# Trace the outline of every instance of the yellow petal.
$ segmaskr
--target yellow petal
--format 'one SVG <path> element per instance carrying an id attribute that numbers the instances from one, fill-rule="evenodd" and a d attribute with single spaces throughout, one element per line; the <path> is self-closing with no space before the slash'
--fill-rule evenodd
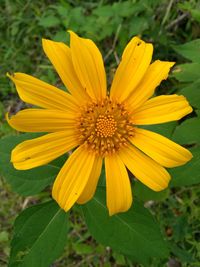
<path id="1" fill-rule="evenodd" d="M 137 128 L 136 127 L 134 131 L 135 133 L 134 135 L 130 140 L 132 143 L 146 154 L 163 166 L 168 167 L 174 167 L 182 165 L 189 161 L 192 157 L 192 155 L 189 150 L 188 150 L 172 141 L 165 137 L 161 135 L 147 130 Z"/>
<path id="2" fill-rule="evenodd" d="M 128 145 L 125 149 L 121 149 L 119 153 L 119 155 L 122 160 L 127 167 L 137 179 L 150 188 L 155 191 L 159 191 L 164 189 L 167 187 L 170 180 L 170 176 L 168 172 L 160 165 L 150 158 L 131 145 Z"/>
<path id="3" fill-rule="evenodd" d="M 129 105 L 131 110 L 133 110 L 137 108 L 142 105 L 145 101 L 153 95 L 156 88 L 161 82 L 163 80 L 167 79 L 170 68 L 176 63 L 172 62 L 170 62 L 157 60 L 151 64 L 148 68 L 144 76 L 139 84 L 135 89 L 129 96 L 125 101 Z"/>
<path id="4" fill-rule="evenodd" d="M 30 140 L 25 141 L 16 146 L 13 150 L 11 157 L 11 161 L 16 169 L 23 170 L 31 169 L 32 168 L 46 164 L 53 160 L 62 155 L 73 148 L 78 145 L 76 136 L 74 135 L 73 131 L 67 131 L 65 132 L 60 132 L 52 133 Z"/>
<path id="5" fill-rule="evenodd" d="M 185 116 L 186 115 L 192 112 L 192 108 L 191 107 L 184 96 L 172 95 L 161 95 L 163 96 L 154 97 L 147 101 L 140 107 L 133 112 L 132 117 L 132 122 L 137 125 L 144 125 L 161 123 L 178 120 Z"/>
<path id="6" fill-rule="evenodd" d="M 101 54 L 95 44 L 91 40 L 87 39 L 81 38 L 77 35 L 74 32 L 70 31 L 70 45 L 72 56 L 73 65 L 78 77 L 82 85 L 90 96 L 91 98 L 96 99 L 101 99 L 106 97 L 106 78 L 104 66 L 103 61 Z"/>
<path id="7" fill-rule="evenodd" d="M 152 44 L 146 43 L 138 38 L 139 37 L 134 37 L 128 44 L 123 53 L 121 61 L 117 69 L 111 88 L 111 93 L 110 91 L 111 98 L 121 101 L 125 100 L 134 89 L 136 88 L 143 77 L 151 61 L 153 50 Z"/>
<path id="8" fill-rule="evenodd" d="M 96 157 L 95 159 L 91 173 L 87 183 L 83 191 L 77 201 L 78 204 L 83 204 L 89 201 L 93 196 L 96 190 L 97 184 L 101 173 L 102 165 L 102 158 L 100 157 Z"/>
<path id="9" fill-rule="evenodd" d="M 42 43 L 44 51 L 49 59 L 52 63 L 60 77 L 66 87 L 71 93 L 75 98 L 82 102 L 87 101 L 89 98 L 85 90 L 81 84 L 77 76 L 73 66 L 71 52 L 69 47 L 63 43 L 61 42 L 55 42 L 50 40 L 44 39 L 43 38 Z"/>
<path id="10" fill-rule="evenodd" d="M 128 174 L 123 162 L 117 154 L 115 154 L 111 156 L 107 156 L 105 159 L 106 179 L 106 185 L 107 205 L 109 212 L 110 216 L 115 214 L 116 213 L 123 212 L 127 211 L 130 207 L 132 203 L 132 195 L 130 182 Z"/>
<path id="11" fill-rule="evenodd" d="M 75 113 L 69 113 L 59 110 L 54 110 L 46 109 L 48 110 L 38 109 L 25 109 L 12 116 L 9 120 L 8 116 L 7 115 L 7 120 L 10 125 L 10 126 L 19 131 L 26 132 L 49 132 L 62 131 L 66 130 L 70 128 L 75 128 L 76 124 L 76 117 Z"/>
<path id="12" fill-rule="evenodd" d="M 15 74 L 11 76 L 12 75 L 7 74 L 10 79 L 14 82 L 19 95 L 22 100 L 30 104 L 32 104 L 40 107 L 52 109 L 56 109 L 68 111 L 70 110 L 73 111 L 77 111 L 78 105 L 79 105 L 77 101 L 74 97 L 67 93 L 55 87 L 44 82 L 29 75 L 21 73 L 15 73 Z"/>
<path id="13" fill-rule="evenodd" d="M 57 201 L 61 208 L 67 211 L 70 209 L 80 196 L 84 189 L 87 183 L 92 171 L 95 158 L 95 154 L 87 151 L 84 146 L 80 146 L 79 148 L 75 150 L 64 165 L 58 175 L 55 181 L 53 186 L 53 190 L 52 194 L 54 199 Z"/>

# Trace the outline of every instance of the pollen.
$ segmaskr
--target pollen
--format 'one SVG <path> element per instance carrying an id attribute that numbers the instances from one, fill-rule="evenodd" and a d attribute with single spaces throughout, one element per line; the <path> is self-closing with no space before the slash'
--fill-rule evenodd
<path id="1" fill-rule="evenodd" d="M 104 156 L 117 152 L 121 147 L 126 146 L 130 137 L 134 135 L 134 128 L 131 122 L 129 113 L 125 108 L 124 104 L 113 101 L 108 98 L 98 102 L 92 102 L 88 104 L 82 108 L 80 116 L 78 118 L 78 123 L 77 127 L 78 135 L 80 140 L 80 144 L 85 144 L 89 150 L 95 151 L 94 152 L 99 155 Z"/>

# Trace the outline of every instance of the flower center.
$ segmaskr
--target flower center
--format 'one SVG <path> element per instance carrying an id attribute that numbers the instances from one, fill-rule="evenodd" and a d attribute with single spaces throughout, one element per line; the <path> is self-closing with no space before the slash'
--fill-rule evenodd
<path id="1" fill-rule="evenodd" d="M 96 127 L 95 129 L 97 136 L 104 137 L 109 137 L 113 136 L 115 132 L 117 129 L 117 124 L 114 118 L 113 119 L 113 115 L 106 115 L 108 116 L 103 115 L 99 115 L 99 116 L 96 122 Z"/>
<path id="2" fill-rule="evenodd" d="M 130 114 L 125 108 L 123 104 L 112 101 L 108 98 L 103 100 L 96 103 L 92 102 L 83 107 L 81 113 L 80 117 L 78 119 L 78 133 L 80 140 L 80 144 L 86 144 L 89 150 L 95 151 L 95 153 L 99 155 L 104 156 L 117 152 L 120 148 L 124 146 L 129 142 L 128 139 L 134 135 L 134 129 L 131 123 L 130 118 Z"/>

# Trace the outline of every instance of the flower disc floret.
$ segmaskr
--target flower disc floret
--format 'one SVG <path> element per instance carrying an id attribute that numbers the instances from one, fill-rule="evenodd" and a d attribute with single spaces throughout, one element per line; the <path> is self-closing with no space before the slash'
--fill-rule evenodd
<path id="1" fill-rule="evenodd" d="M 93 151 L 97 154 L 103 156 L 114 153 L 124 146 L 128 143 L 128 138 L 134 136 L 134 129 L 131 122 L 129 113 L 126 109 L 124 105 L 115 101 L 114 101 L 107 98 L 103 100 L 98 102 L 92 102 L 88 104 L 83 108 L 80 116 L 78 119 L 78 131 L 80 138 L 80 143 L 85 143 L 88 148 Z"/>

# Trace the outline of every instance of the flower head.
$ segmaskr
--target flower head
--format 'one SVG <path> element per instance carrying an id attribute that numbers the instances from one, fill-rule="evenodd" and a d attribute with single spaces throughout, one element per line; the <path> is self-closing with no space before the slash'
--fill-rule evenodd
<path id="1" fill-rule="evenodd" d="M 132 196 L 130 180 L 127 172 L 128 168 L 136 178 L 153 190 L 158 191 L 165 189 L 168 185 L 170 176 L 164 167 L 170 168 L 184 164 L 192 158 L 191 152 L 159 134 L 140 128 L 140 125 L 163 123 L 179 119 L 193 111 L 184 96 L 172 95 L 164 95 L 152 97 L 156 88 L 162 80 L 166 79 L 174 62 L 170 62 L 157 60 L 151 63 L 153 48 L 152 44 L 144 42 L 137 37 L 132 38 L 125 49 L 113 80 L 110 92 L 106 91 L 106 76 L 102 57 L 97 47 L 91 40 L 82 38 L 70 31 L 70 47 L 62 43 L 43 39 L 43 49 L 55 68 L 69 93 L 60 90 L 53 86 L 26 74 L 19 73 L 9 76 L 16 86 L 19 96 L 23 101 L 41 107 L 22 110 L 8 120 L 9 124 L 18 131 L 27 132 L 48 132 L 44 136 L 23 142 L 14 148 L 12 152 L 11 161 L 16 169 L 24 170 L 43 165 L 66 153 L 70 150 L 74 150 L 60 171 L 54 183 L 52 193 L 53 197 L 65 211 L 69 210 L 75 203 L 84 204 L 92 198 L 95 192 L 102 167 L 103 160 L 105 164 L 106 178 L 107 205 L 110 215 L 128 210 L 132 203 Z"/>

